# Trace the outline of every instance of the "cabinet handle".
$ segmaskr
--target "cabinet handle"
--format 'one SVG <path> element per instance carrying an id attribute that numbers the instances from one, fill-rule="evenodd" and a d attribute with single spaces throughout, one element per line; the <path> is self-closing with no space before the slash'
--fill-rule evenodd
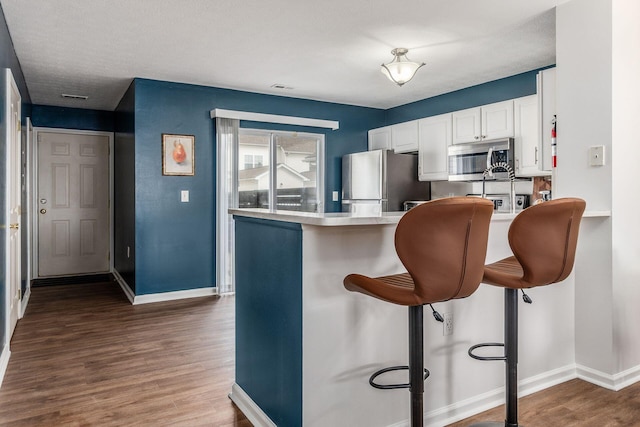
<path id="1" fill-rule="evenodd" d="M 538 147 L 535 147 L 535 164 L 539 163 L 538 162 Z"/>
<path id="2" fill-rule="evenodd" d="M 474 136 L 475 141 L 476 140 L 479 140 L 481 138 L 478 136 Z"/>
<path id="3" fill-rule="evenodd" d="M 482 135 L 481 138 L 481 139 L 485 139 L 486 137 L 486 135 Z"/>

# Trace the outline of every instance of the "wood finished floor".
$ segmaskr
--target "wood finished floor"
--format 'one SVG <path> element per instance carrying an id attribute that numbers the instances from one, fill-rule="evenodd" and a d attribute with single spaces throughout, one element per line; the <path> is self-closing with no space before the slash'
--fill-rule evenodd
<path id="1" fill-rule="evenodd" d="M 34 288 L 25 317 L 19 321 L 11 343 L 12 356 L 0 392 L 0 426 L 230 426 L 251 427 L 250 423 L 227 397 L 234 379 L 234 297 L 213 297 L 131 306 L 115 282 L 83 285 L 69 285 Z"/>
<path id="2" fill-rule="evenodd" d="M 640 426 L 640 383 L 634 384 L 618 392 L 608 390 L 578 379 L 574 379 L 531 395 L 519 399 L 519 424 L 526 427 L 629 427 Z M 466 427 L 473 423 L 484 421 L 504 421 L 505 415 L 504 405 L 451 425 L 448 427 Z"/>
<path id="3" fill-rule="evenodd" d="M 115 282 L 98 284 L 57 286 L 34 288 L 25 317 L 19 321 L 11 345 L 12 355 L 0 392 L 0 426 L 230 426 L 251 427 L 250 423 L 227 397 L 234 378 L 234 297 L 203 298 L 135 306 L 131 306 Z M 640 426 L 640 382 L 616 393 L 579 380 L 573 380 L 520 399 L 520 423 L 527 427 L 599 427 Z M 505 419 L 502 406 L 454 424 L 449 427 L 465 427 L 474 422 Z"/>

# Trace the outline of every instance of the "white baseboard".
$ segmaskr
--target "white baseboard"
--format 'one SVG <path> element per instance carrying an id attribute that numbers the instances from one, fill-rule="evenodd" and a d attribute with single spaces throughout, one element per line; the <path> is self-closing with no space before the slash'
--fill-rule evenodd
<path id="1" fill-rule="evenodd" d="M 200 297 L 217 295 L 217 287 L 207 287 L 205 288 L 201 288 L 186 290 L 169 292 L 140 295 L 135 295 L 133 303 L 135 305 L 176 300 Z"/>
<path id="2" fill-rule="evenodd" d="M 19 313 L 19 319 L 23 319 L 30 298 L 31 292 L 31 287 L 29 286 L 28 285 L 25 293 L 22 297 L 21 299 L 21 303 Z"/>
<path id="3" fill-rule="evenodd" d="M 112 272 L 120 286 L 132 305 L 136 305 L 143 304 L 176 300 L 200 297 L 217 295 L 217 287 L 209 287 L 185 290 L 152 294 L 136 295 L 134 293 L 122 277 L 114 268 Z"/>
<path id="4" fill-rule="evenodd" d="M 229 395 L 229 397 L 252 424 L 256 427 L 276 427 L 276 425 L 260 408 L 237 383 L 232 384 L 232 391 Z"/>
<path id="5" fill-rule="evenodd" d="M 11 353 L 8 344 L 6 344 L 0 356 L 0 386 L 1 386 L 8 367 L 8 365 Z"/>
<path id="6" fill-rule="evenodd" d="M 577 365 L 577 377 L 583 380 L 607 389 L 618 391 L 628 386 L 640 381 L 640 366 L 636 366 L 616 374 L 607 374 L 597 370 L 580 365 Z"/>

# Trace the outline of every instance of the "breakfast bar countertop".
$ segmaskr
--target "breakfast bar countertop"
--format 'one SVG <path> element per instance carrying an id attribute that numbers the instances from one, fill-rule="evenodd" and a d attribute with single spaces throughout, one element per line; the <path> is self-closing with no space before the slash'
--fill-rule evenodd
<path id="1" fill-rule="evenodd" d="M 404 211 L 391 212 L 385 212 L 377 216 L 364 216 L 341 212 L 335 213 L 314 213 L 294 211 L 279 210 L 274 212 L 267 209 L 245 208 L 243 209 L 229 209 L 229 214 L 246 217 L 296 223 L 305 225 L 324 226 L 343 226 L 397 224 L 400 219 L 404 214 Z M 492 221 L 511 221 L 518 213 L 494 213 L 492 217 Z M 611 211 L 586 211 L 583 217 L 611 217 Z"/>

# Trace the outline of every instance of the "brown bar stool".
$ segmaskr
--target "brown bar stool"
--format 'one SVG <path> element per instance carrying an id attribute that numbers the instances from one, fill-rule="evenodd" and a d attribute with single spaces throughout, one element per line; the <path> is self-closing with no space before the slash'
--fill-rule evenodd
<path id="1" fill-rule="evenodd" d="M 408 273 L 372 278 L 358 274 L 351 274 L 344 278 L 344 285 L 347 290 L 362 293 L 392 303 L 409 307 L 409 366 L 398 366 L 381 369 L 373 374 L 369 381 L 372 386 L 380 389 L 409 388 L 411 396 L 411 426 L 423 427 L 423 404 L 424 380 L 430 374 L 424 369 L 423 350 L 423 305 L 469 296 L 477 289 L 482 277 L 486 253 L 489 226 L 494 204 L 482 198 L 453 197 L 431 201 L 420 205 L 407 212 L 398 223 L 395 234 L 395 247 L 398 255 Z M 383 373 L 402 369 L 409 369 L 409 383 L 382 385 L 375 382 L 376 377 Z"/>
<path id="2" fill-rule="evenodd" d="M 509 229 L 508 240 L 514 256 L 496 262 L 485 266 L 483 283 L 505 288 L 504 301 L 504 343 L 485 343 L 472 346 L 469 350 L 469 356 L 479 360 L 503 360 L 506 365 L 506 418 L 504 422 L 485 422 L 473 424 L 473 427 L 482 427 L 497 426 L 518 427 L 517 390 L 518 333 L 518 290 L 522 290 L 524 301 L 531 304 L 531 299 L 525 294 L 523 289 L 552 284 L 566 279 L 573 269 L 580 222 L 586 205 L 584 200 L 576 198 L 564 198 L 550 201 L 527 208 L 514 219 Z M 504 356 L 478 356 L 472 352 L 479 347 L 504 346 Z"/>

